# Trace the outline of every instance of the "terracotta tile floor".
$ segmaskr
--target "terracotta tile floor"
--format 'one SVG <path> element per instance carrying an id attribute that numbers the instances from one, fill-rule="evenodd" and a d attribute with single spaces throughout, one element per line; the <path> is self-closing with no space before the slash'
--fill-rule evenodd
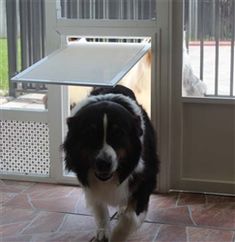
<path id="1" fill-rule="evenodd" d="M 0 180 L 0 242 L 14 242 L 18 241 L 27 242 L 87 242 L 91 240 L 94 234 L 95 225 L 93 219 L 85 205 L 83 194 L 79 188 L 71 186 L 66 186 L 46 184 Z M 129 241 L 136 242 L 148 241 L 161 242 L 159 241 L 174 242 L 235 242 L 235 197 L 225 197 L 208 195 L 181 193 L 173 193 L 169 194 L 164 194 L 152 195 L 148 215 L 145 222 L 139 230 L 130 237 Z"/>

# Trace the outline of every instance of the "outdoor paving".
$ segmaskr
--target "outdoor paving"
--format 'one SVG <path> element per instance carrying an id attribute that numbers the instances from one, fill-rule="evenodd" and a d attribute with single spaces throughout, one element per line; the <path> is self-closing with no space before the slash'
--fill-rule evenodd
<path id="1" fill-rule="evenodd" d="M 0 180 L 0 241 L 5 242 L 73 242 L 88 242 L 94 237 L 95 224 L 92 216 L 86 207 L 82 191 L 79 187 L 25 182 L 20 182 L 5 180 Z M 235 197 L 187 193 L 170 193 L 168 194 L 153 194 L 151 198 L 148 215 L 144 223 L 140 229 L 129 238 L 129 242 L 161 242 L 165 241 L 170 242 L 233 242 L 235 238 Z M 112 215 L 116 210 L 111 210 Z"/>
<path id="2" fill-rule="evenodd" d="M 31 94 L 27 94 L 20 96 L 16 99 L 15 99 L 8 101 L 8 98 L 0 97 L 0 108 L 9 109 L 13 108 L 16 109 L 22 109 L 29 110 L 27 109 L 41 110 L 45 110 L 46 104 L 45 106 L 44 100 L 45 94 L 35 93 L 29 93 Z"/>
<path id="3" fill-rule="evenodd" d="M 218 64 L 219 68 L 218 73 L 218 95 L 230 95 L 230 77 L 231 73 L 230 69 L 231 65 L 231 46 L 219 46 L 219 60 Z M 207 94 L 212 95 L 214 94 L 215 86 L 215 71 L 216 67 L 215 62 L 215 46 L 209 45 L 204 47 L 204 65 L 203 80 L 207 86 Z M 194 72 L 199 78 L 200 74 L 200 50 L 199 46 L 190 45 L 189 47 L 189 51 L 190 61 Z M 234 72 L 233 79 L 234 84 L 233 89 L 233 93 L 235 97 L 235 74 Z M 234 65 L 233 71 L 235 72 L 235 60 Z M 234 61 L 235 59 L 235 51 L 234 53 Z"/>

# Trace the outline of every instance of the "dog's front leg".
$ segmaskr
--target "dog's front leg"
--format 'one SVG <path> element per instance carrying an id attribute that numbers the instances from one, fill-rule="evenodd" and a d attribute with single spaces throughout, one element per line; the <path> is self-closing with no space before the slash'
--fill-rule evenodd
<path id="1" fill-rule="evenodd" d="M 138 215 L 136 213 L 134 210 L 126 210 L 126 211 L 119 214 L 119 218 L 117 223 L 112 232 L 111 237 L 111 242 L 125 242 L 129 235 L 140 227 L 144 220 L 146 215 L 146 211 L 145 211 Z"/>
<path id="2" fill-rule="evenodd" d="M 109 212 L 107 206 L 103 204 L 94 204 L 91 206 L 94 215 L 97 227 L 96 240 L 98 242 L 108 242 L 110 237 L 110 223 Z"/>

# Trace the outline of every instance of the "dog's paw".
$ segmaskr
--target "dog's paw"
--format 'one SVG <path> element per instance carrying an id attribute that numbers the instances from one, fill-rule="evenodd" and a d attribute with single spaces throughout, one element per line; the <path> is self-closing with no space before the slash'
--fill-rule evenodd
<path id="1" fill-rule="evenodd" d="M 96 231 L 98 232 L 97 233 L 95 242 L 109 242 L 109 231 L 108 231 L 104 229 L 100 229 Z"/>

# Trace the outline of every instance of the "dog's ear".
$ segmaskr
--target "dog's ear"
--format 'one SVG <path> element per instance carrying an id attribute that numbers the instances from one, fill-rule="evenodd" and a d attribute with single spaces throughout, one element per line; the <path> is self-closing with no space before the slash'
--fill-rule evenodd
<path id="1" fill-rule="evenodd" d="M 135 116 L 134 118 L 135 120 L 135 128 L 139 137 L 143 135 L 143 131 L 141 125 L 141 120 L 139 116 Z"/>
<path id="2" fill-rule="evenodd" d="M 72 130 L 70 129 L 74 128 L 78 126 L 78 118 L 76 117 L 71 117 L 67 118 L 67 125 L 69 130 Z"/>

